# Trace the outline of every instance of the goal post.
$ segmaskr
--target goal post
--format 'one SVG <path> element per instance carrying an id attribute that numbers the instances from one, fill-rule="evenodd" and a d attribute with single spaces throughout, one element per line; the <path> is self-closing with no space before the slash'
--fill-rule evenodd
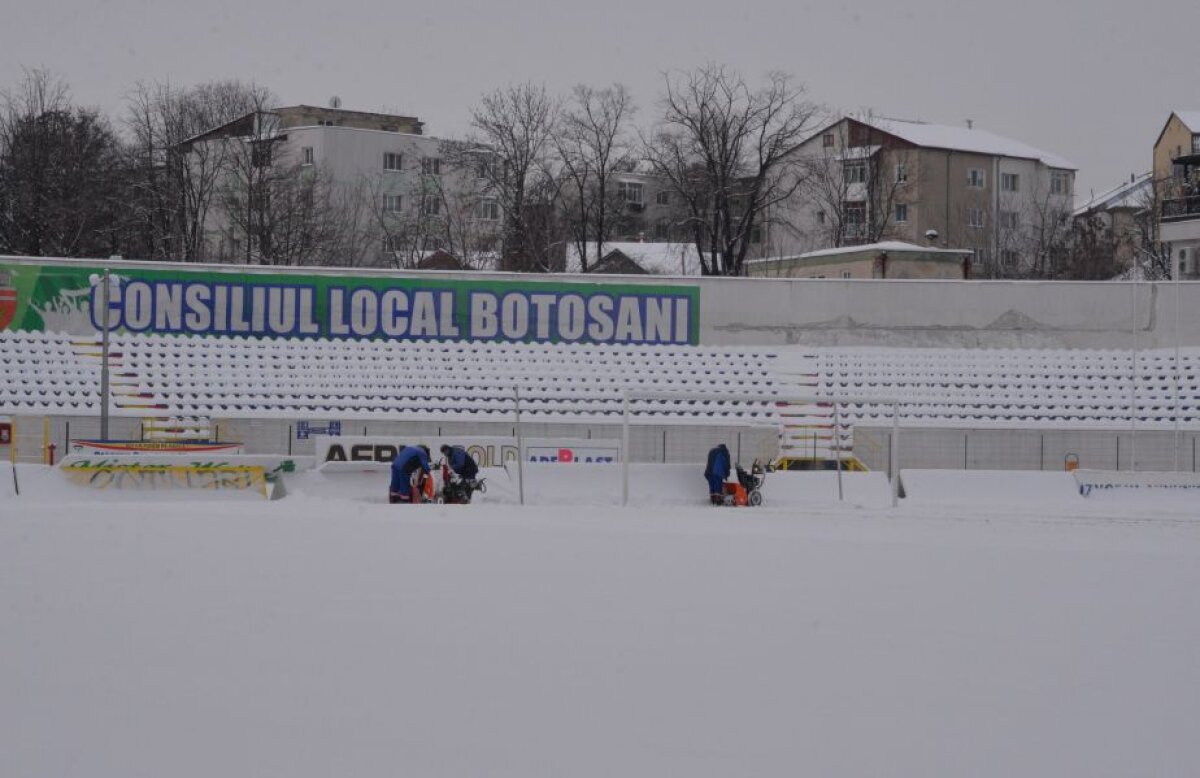
<path id="1" fill-rule="evenodd" d="M 889 475 L 892 507 L 898 506 L 899 488 L 899 420 L 902 401 L 893 398 L 813 395 L 775 395 L 748 398 L 744 395 L 703 391 L 683 392 L 651 391 L 625 389 L 622 398 L 622 506 L 627 505 L 629 496 L 629 468 L 631 459 L 630 430 L 635 423 L 635 403 L 639 401 L 714 402 L 737 406 L 754 406 L 771 405 L 778 408 L 790 405 L 827 407 L 832 408 L 832 434 L 839 485 L 839 497 L 842 493 L 841 479 L 843 467 L 840 441 L 844 428 L 844 414 L 838 412 L 839 408 L 846 405 L 884 407 L 890 409 L 892 431 L 889 448 Z"/>

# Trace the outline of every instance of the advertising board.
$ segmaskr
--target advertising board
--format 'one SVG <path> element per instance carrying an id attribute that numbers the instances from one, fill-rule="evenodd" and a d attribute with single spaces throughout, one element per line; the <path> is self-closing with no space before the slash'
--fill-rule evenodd
<path id="1" fill-rule="evenodd" d="M 486 436 L 432 437 L 402 440 L 395 436 L 357 436 L 331 437 L 319 436 L 315 439 L 315 456 L 318 467 L 333 463 L 352 463 L 377 464 L 391 463 L 398 451 L 406 445 L 421 444 L 430 446 L 433 461 L 440 458 L 440 445 L 462 445 L 481 467 L 501 467 L 509 463 L 515 463 L 518 457 L 516 437 Z M 526 461 L 569 464 L 598 463 L 615 463 L 620 461 L 621 443 L 617 440 L 563 438 L 559 439 L 525 439 L 524 444 Z"/>
<path id="2" fill-rule="evenodd" d="M 105 314 L 114 332 L 270 337 L 632 344 L 697 344 L 699 329 L 699 287 L 626 283 L 477 278 L 454 279 L 377 274 L 273 273 L 214 268 L 190 269 L 167 263 L 110 264 L 108 311 L 103 313 L 103 266 L 84 262 L 0 262 L 0 328 L 91 334 L 102 328 Z"/>

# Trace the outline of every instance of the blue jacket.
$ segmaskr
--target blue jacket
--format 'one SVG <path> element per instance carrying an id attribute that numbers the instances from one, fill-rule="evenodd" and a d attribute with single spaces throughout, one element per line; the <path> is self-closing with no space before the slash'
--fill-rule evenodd
<path id="1" fill-rule="evenodd" d="M 704 474 L 705 478 L 718 478 L 723 481 L 729 476 L 731 469 L 730 454 L 726 445 L 722 444 L 710 450 L 708 457 Z"/>
<path id="2" fill-rule="evenodd" d="M 461 477 L 468 480 L 474 479 L 478 472 L 478 468 L 477 464 L 467 451 L 462 446 L 452 446 L 448 458 L 448 463 L 452 471 Z"/>
<path id="3" fill-rule="evenodd" d="M 408 492 L 412 475 L 418 468 L 428 474 L 430 470 L 429 460 L 423 449 L 415 446 L 407 446 L 398 453 L 392 464 L 391 469 L 392 474 L 391 479 L 390 490 L 396 492 Z"/>

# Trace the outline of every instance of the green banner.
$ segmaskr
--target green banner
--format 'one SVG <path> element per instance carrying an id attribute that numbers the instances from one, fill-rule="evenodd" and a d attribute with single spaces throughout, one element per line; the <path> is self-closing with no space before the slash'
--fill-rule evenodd
<path id="1" fill-rule="evenodd" d="M 108 324 L 114 331 L 209 336 L 230 336 L 418 340 L 480 340 L 518 342 L 657 344 L 697 344 L 699 339 L 699 287 L 653 284 L 475 278 L 454 279 L 360 274 L 247 272 L 237 269 L 193 269 L 164 263 L 131 265 L 109 264 Z M 103 327 L 104 267 L 88 262 L 0 262 L 0 329 L 93 333 Z"/>

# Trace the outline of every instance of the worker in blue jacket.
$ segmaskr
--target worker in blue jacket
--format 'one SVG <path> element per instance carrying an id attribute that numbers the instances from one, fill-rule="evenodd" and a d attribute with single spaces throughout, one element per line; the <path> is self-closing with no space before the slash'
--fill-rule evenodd
<path id="1" fill-rule="evenodd" d="M 461 479 L 468 482 L 473 482 L 478 473 L 478 465 L 471 455 L 461 446 L 441 445 L 440 451 L 451 470 Z"/>
<path id="2" fill-rule="evenodd" d="M 715 505 L 723 502 L 724 483 L 731 471 L 731 459 L 729 451 L 725 444 L 720 444 L 709 451 L 704 475 L 708 482 L 711 500 Z"/>
<path id="3" fill-rule="evenodd" d="M 424 477 L 428 477 L 430 472 L 429 449 L 425 446 L 406 446 L 398 452 L 391 466 L 391 481 L 389 489 L 389 503 L 413 502 L 412 482 L 413 474 L 419 471 L 423 472 Z"/>

